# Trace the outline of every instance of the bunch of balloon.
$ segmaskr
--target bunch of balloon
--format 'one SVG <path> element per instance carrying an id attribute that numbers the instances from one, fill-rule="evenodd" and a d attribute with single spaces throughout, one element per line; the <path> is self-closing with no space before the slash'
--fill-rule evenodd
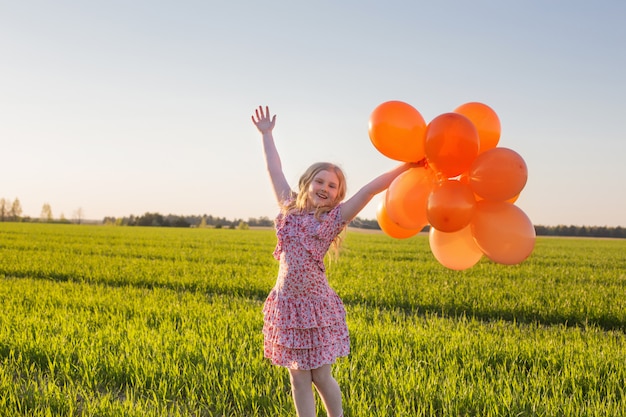
<path id="1" fill-rule="evenodd" d="M 500 137 L 500 122 L 496 113 L 487 105 L 476 102 L 465 103 L 452 112 L 439 115 L 427 125 L 418 110 L 403 102 L 391 101 L 380 104 L 370 116 L 369 131 L 370 139 L 376 148 L 389 158 L 406 162 L 427 161 L 424 167 L 413 168 L 398 176 L 390 186 L 378 207 L 377 219 L 383 231 L 393 238 L 406 238 L 416 235 L 425 225 L 430 225 L 429 240 L 432 253 L 443 266 L 457 271 L 473 267 L 484 255 L 494 262 L 509 265 L 517 264 L 525 260 L 534 249 L 535 229 L 526 214 L 514 204 L 527 181 L 527 167 L 521 156 L 511 149 L 497 147 Z"/>

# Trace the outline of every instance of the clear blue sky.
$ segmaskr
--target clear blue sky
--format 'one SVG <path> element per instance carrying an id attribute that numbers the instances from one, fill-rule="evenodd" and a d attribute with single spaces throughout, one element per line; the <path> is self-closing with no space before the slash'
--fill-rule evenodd
<path id="1" fill-rule="evenodd" d="M 278 116 L 275 136 L 288 180 L 293 184 L 310 163 L 324 159 L 340 164 L 348 175 L 348 195 L 375 176 L 397 164 L 374 149 L 367 135 L 368 116 L 379 103 L 400 99 L 416 107 L 427 121 L 468 101 L 480 101 L 492 107 L 501 118 L 502 134 L 499 146 L 513 148 L 528 164 L 529 180 L 517 203 L 535 224 L 558 225 L 626 226 L 626 131 L 626 1 L 545 1 L 255 1 L 0 1 L 0 197 L 20 200 L 25 215 L 39 217 L 43 203 L 50 203 L 54 217 L 71 218 L 79 207 L 89 219 L 153 212 L 180 214 L 210 214 L 229 218 L 274 217 L 277 210 L 265 169 L 260 138 L 249 117 L 258 104 L 267 104 Z M 379 196 L 359 216 L 373 220 Z"/>

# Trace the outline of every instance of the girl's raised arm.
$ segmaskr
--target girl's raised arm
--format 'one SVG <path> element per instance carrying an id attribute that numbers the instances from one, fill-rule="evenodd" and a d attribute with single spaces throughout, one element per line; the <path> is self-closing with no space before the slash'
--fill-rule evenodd
<path id="1" fill-rule="evenodd" d="M 424 160 L 417 163 L 405 163 L 388 172 L 381 175 L 374 179 L 364 186 L 355 194 L 350 198 L 344 202 L 341 212 L 342 219 L 345 221 L 350 221 L 368 204 L 375 195 L 387 189 L 396 177 L 411 168 L 421 167 L 424 166 Z"/>
<path id="2" fill-rule="evenodd" d="M 273 187 L 277 201 L 281 204 L 291 196 L 292 192 L 283 172 L 280 158 L 274 142 L 272 131 L 275 125 L 276 115 L 271 118 L 268 106 L 265 107 L 265 112 L 261 105 L 252 116 L 252 121 L 262 135 L 263 139 L 263 145 L 267 167 Z"/>

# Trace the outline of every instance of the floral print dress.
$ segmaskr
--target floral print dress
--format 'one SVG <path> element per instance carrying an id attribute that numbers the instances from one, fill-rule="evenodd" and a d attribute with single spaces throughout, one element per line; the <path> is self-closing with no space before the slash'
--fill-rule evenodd
<path id="1" fill-rule="evenodd" d="M 263 329 L 264 339 L 264 355 L 271 360 L 273 364 L 293 369 L 304 370 L 316 369 L 324 365 L 334 363 L 337 357 L 347 356 L 350 350 L 345 308 L 340 298 L 328 284 L 323 259 L 335 237 L 344 229 L 347 223 L 341 216 L 341 203 L 318 220 L 313 213 L 299 213 L 279 214 L 276 219 L 277 245 L 273 255 L 280 263 L 277 281 L 263 305 L 264 323 Z"/>

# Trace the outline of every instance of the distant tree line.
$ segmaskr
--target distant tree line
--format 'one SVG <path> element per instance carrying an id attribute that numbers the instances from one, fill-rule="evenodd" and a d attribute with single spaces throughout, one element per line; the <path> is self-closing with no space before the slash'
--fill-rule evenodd
<path id="1" fill-rule="evenodd" d="M 138 216 L 132 215 L 120 218 L 110 217 L 105 217 L 102 223 L 107 225 L 130 226 L 172 227 L 201 227 L 224 228 L 230 228 L 269 227 L 273 227 L 273 220 L 266 217 L 256 218 L 249 218 L 246 222 L 242 219 L 234 219 L 230 220 L 224 217 L 217 217 L 210 215 L 190 215 L 186 216 L 170 214 L 166 215 L 148 212 Z"/>
<path id="2" fill-rule="evenodd" d="M 619 238 L 626 238 L 626 229 L 619 226 L 617 227 L 595 226 L 572 226 L 574 225 L 567 226 L 563 225 L 553 226 L 547 226 L 535 225 L 535 231 L 538 236 L 561 236 L 584 237 L 596 237 Z"/>
<path id="3" fill-rule="evenodd" d="M 148 212 L 138 216 L 132 215 L 120 218 L 112 217 L 105 217 L 101 223 L 107 225 L 130 226 L 173 227 L 200 227 L 239 229 L 245 229 L 257 227 L 274 227 L 274 220 L 267 217 L 251 218 L 245 220 L 236 218 L 231 220 L 224 217 L 218 217 L 210 215 L 190 215 L 186 216 L 169 214 L 165 215 L 155 212 Z M 21 203 L 17 197 L 13 201 L 0 197 L 0 222 L 34 222 L 57 223 L 82 223 L 85 216 L 81 207 L 74 212 L 72 221 L 66 219 L 63 214 L 57 219 L 53 218 L 51 206 L 47 203 L 44 204 L 39 218 L 23 217 Z M 564 225 L 552 226 L 534 225 L 537 236 L 603 237 L 608 238 L 626 238 L 626 228 L 621 227 Z M 351 227 L 372 230 L 381 230 L 376 219 L 364 219 L 357 217 L 348 225 Z M 428 231 L 430 226 L 426 226 L 422 231 Z"/>
<path id="4" fill-rule="evenodd" d="M 101 223 L 107 225 L 130 226 L 174 227 L 202 227 L 225 228 L 240 228 L 244 225 L 247 227 L 274 227 L 274 220 L 266 216 L 257 218 L 249 218 L 245 221 L 242 219 L 237 219 L 230 220 L 224 217 L 215 217 L 211 215 L 194 215 L 184 216 L 171 214 L 167 215 L 148 212 L 139 216 L 131 215 L 127 217 L 118 218 L 112 217 L 105 217 Z M 348 226 L 365 229 L 380 230 L 377 220 L 366 220 L 357 217 Z"/>

